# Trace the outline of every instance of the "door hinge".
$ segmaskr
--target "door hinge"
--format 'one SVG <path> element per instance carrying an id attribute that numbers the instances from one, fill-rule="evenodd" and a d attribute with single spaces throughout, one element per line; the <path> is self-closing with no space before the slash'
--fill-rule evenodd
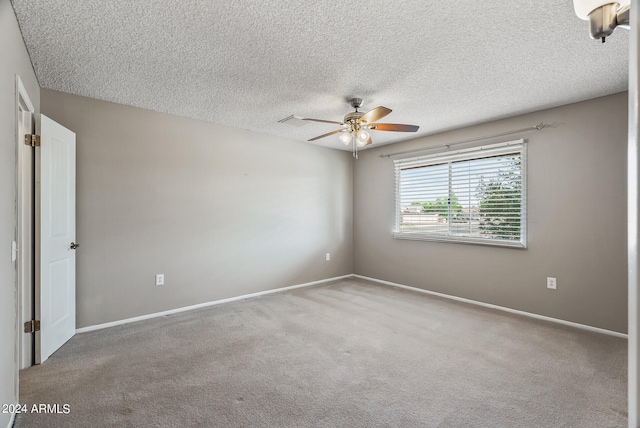
<path id="1" fill-rule="evenodd" d="M 25 134 L 25 144 L 32 147 L 39 147 L 40 145 L 40 135 L 32 134 Z"/>
<path id="2" fill-rule="evenodd" d="M 38 331 L 40 331 L 40 320 L 31 320 L 33 321 L 28 321 L 24 323 L 24 332 L 27 333 L 34 333 Z"/>

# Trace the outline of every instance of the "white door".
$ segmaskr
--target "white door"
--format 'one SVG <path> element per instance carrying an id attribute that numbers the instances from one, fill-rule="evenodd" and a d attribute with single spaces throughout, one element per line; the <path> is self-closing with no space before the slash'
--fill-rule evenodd
<path id="1" fill-rule="evenodd" d="M 36 319 L 40 320 L 40 331 L 35 335 L 36 363 L 42 363 L 75 334 L 75 239 L 75 155 L 76 141 L 74 133 L 41 114 L 41 144 L 36 156 L 36 199 L 39 203 L 35 212 L 40 215 L 36 220 L 36 234 L 39 238 L 38 263 L 39 269 L 36 280 Z"/>

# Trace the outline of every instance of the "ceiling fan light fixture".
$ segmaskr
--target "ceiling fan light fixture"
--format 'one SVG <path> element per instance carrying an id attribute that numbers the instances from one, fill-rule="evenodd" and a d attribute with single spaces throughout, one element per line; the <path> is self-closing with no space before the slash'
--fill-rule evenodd
<path id="1" fill-rule="evenodd" d="M 351 143 L 352 139 L 352 137 L 351 133 L 347 132 L 343 132 L 340 136 L 339 138 L 341 142 L 345 145 L 349 145 Z"/>
<path id="2" fill-rule="evenodd" d="M 356 139 L 356 143 L 358 147 L 362 147 L 366 146 L 368 141 L 370 137 L 370 135 L 366 130 L 362 129 L 361 129 L 357 132 Z"/>
<path id="3" fill-rule="evenodd" d="M 600 40 L 604 43 L 606 38 L 612 34 L 616 27 L 620 27 L 629 29 L 630 9 L 630 0 L 574 0 L 574 10 L 577 16 L 581 19 L 589 21 L 589 32 L 591 39 Z"/>
<path id="4" fill-rule="evenodd" d="M 601 7 L 610 4 L 616 4 L 616 10 L 630 5 L 630 0 L 574 0 L 574 10 L 576 14 L 580 19 L 585 20 L 589 20 L 589 16 L 592 12 Z"/>

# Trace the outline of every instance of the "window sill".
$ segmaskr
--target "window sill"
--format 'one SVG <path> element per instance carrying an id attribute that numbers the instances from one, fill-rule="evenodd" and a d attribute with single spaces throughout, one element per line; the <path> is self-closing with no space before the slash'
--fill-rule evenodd
<path id="1" fill-rule="evenodd" d="M 393 232 L 394 239 L 415 240 L 437 242 L 457 243 L 462 244 L 482 245 L 504 247 L 509 248 L 526 249 L 527 247 L 525 242 L 519 241 L 508 241 L 492 239 L 467 237 L 453 237 L 444 235 L 440 236 L 426 235 L 417 233 Z"/>

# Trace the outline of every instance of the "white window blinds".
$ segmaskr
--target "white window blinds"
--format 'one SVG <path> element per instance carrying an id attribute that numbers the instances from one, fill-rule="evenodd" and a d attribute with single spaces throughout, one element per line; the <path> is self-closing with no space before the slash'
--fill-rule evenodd
<path id="1" fill-rule="evenodd" d="M 514 141 L 404 159 L 395 160 L 396 194 L 396 222 L 394 234 L 395 238 L 460 242 L 521 247 L 526 247 L 526 146 L 523 140 Z"/>

